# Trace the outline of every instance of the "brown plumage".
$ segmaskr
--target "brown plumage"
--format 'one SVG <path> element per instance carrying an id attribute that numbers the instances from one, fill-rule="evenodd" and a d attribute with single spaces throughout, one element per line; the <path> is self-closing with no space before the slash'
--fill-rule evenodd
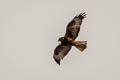
<path id="1" fill-rule="evenodd" d="M 77 37 L 80 30 L 80 27 L 84 18 L 86 17 L 86 14 L 84 13 L 83 13 L 79 14 L 79 15 L 74 17 L 72 21 L 70 21 L 70 22 L 67 26 L 65 36 L 63 37 L 61 37 L 57 40 L 61 42 L 56 48 L 55 48 L 53 57 L 54 59 L 57 63 L 58 64 L 60 65 L 61 58 L 62 60 L 68 53 L 72 47 L 73 46 L 74 46 L 81 51 L 84 51 L 82 50 L 86 49 L 87 45 L 87 41 L 75 41 L 75 40 Z"/>

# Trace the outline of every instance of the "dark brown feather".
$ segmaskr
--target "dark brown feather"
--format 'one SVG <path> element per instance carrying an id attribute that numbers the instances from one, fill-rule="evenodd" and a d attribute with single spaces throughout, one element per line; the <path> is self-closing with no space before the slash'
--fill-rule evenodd
<path id="1" fill-rule="evenodd" d="M 67 54 L 70 50 L 72 46 L 70 44 L 66 43 L 61 43 L 63 44 L 60 44 L 55 48 L 53 57 L 54 59 L 57 63 L 58 64 L 60 65 L 61 58 L 62 60 Z"/>
<path id="2" fill-rule="evenodd" d="M 65 36 L 66 37 L 72 38 L 74 41 L 76 39 L 79 33 L 81 24 L 82 24 L 82 20 L 85 18 L 86 14 L 85 13 L 81 13 L 80 15 L 74 17 L 74 18 L 67 26 Z"/>

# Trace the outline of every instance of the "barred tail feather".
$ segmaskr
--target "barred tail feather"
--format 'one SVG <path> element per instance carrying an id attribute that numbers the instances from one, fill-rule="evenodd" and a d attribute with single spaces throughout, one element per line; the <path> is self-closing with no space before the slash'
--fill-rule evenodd
<path id="1" fill-rule="evenodd" d="M 74 46 L 82 52 L 83 51 L 87 48 L 87 41 L 76 41 Z"/>

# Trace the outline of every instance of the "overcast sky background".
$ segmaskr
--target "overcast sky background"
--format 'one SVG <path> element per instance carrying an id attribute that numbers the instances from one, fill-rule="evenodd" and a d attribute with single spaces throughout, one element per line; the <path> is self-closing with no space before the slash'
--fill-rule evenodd
<path id="1" fill-rule="evenodd" d="M 0 80 L 120 80 L 120 51 L 119 47 L 120 43 L 120 1 L 118 0 L 60 0 L 59 1 L 55 0 L 0 0 Z M 61 66 L 58 66 L 53 59 L 54 48 L 58 45 L 57 41 L 59 37 L 63 36 L 65 32 L 66 26 L 73 18 L 73 17 L 82 12 L 86 12 L 88 16 L 84 19 L 79 36 L 77 40 L 88 40 L 88 48 L 82 53 L 73 47 L 69 53 L 64 59 L 61 63 Z"/>

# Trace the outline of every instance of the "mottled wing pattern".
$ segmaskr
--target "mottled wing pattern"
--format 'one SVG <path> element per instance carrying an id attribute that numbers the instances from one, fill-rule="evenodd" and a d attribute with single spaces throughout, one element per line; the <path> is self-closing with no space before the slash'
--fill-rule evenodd
<path id="1" fill-rule="evenodd" d="M 80 30 L 80 25 L 82 24 L 82 20 L 85 18 L 86 14 L 85 13 L 81 13 L 80 15 L 74 17 L 74 19 L 67 25 L 65 37 L 69 37 L 73 39 L 74 41 L 76 39 Z"/>
<path id="2" fill-rule="evenodd" d="M 67 30 L 65 36 L 65 37 L 69 37 L 73 39 L 74 41 L 76 39 L 80 30 L 80 27 L 76 28 L 74 28 L 74 25 L 69 25 L 71 26 L 68 26 L 66 30 Z"/>
<path id="3" fill-rule="evenodd" d="M 71 45 L 66 43 L 67 44 L 60 44 L 55 48 L 53 57 L 54 59 L 57 63 L 58 64 L 60 65 L 61 58 L 62 60 L 67 54 L 70 50 L 72 46 Z"/>

